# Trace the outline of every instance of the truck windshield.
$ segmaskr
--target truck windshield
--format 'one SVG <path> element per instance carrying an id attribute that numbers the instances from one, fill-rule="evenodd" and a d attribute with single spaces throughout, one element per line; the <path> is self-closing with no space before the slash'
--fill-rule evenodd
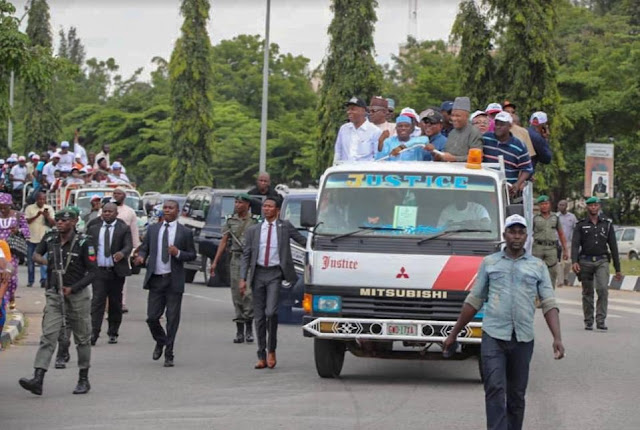
<path id="1" fill-rule="evenodd" d="M 369 230 L 365 236 L 430 237 L 449 230 L 445 237 L 449 239 L 468 239 L 499 240 L 499 205 L 496 181 L 490 177 L 472 174 L 450 175 L 415 173 L 373 173 L 334 173 L 327 176 L 319 200 L 317 233 L 324 235 L 341 235 L 357 230 L 362 227 L 382 227 Z"/>

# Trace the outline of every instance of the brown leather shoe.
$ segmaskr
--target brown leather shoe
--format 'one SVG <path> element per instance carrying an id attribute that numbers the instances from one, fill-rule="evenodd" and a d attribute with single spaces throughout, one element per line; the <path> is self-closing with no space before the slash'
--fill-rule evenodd
<path id="1" fill-rule="evenodd" d="M 267 359 L 267 366 L 272 369 L 276 366 L 277 361 L 276 360 L 276 356 L 275 352 L 268 352 Z"/>
<path id="2" fill-rule="evenodd" d="M 255 364 L 254 368 L 257 369 L 263 369 L 267 367 L 267 363 L 265 360 L 261 359 Z"/>

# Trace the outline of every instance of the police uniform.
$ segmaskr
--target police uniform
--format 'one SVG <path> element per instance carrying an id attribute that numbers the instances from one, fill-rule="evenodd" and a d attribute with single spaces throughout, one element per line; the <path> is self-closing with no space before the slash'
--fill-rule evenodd
<path id="1" fill-rule="evenodd" d="M 90 343 L 91 331 L 91 320 L 90 316 L 91 302 L 91 290 L 86 287 L 92 283 L 96 270 L 96 252 L 94 244 L 91 238 L 80 233 L 73 231 L 69 240 L 62 245 L 63 286 L 71 288 L 72 293 L 64 298 L 65 311 L 74 336 L 78 357 L 78 367 L 80 371 L 80 379 L 74 393 L 79 394 L 87 392 L 90 387 L 88 381 L 88 370 L 90 366 L 91 347 Z M 22 378 L 19 385 L 35 394 L 41 394 L 43 377 L 50 364 L 62 325 L 62 301 L 56 276 L 54 272 L 54 264 L 50 263 L 48 267 L 48 284 L 45 295 L 46 301 L 42 323 L 42 332 L 39 348 L 35 358 L 34 367 L 36 371 L 33 379 Z M 34 252 L 41 256 L 47 254 L 49 261 L 53 263 L 53 250 L 56 234 L 52 232 L 45 236 Z M 77 219 L 77 214 L 68 208 L 56 213 L 55 219 Z M 81 386 L 83 380 L 86 384 Z"/>
<path id="2" fill-rule="evenodd" d="M 599 215 L 596 223 L 591 222 L 588 217 L 579 221 L 575 228 L 572 240 L 572 263 L 579 263 L 580 267 L 579 278 L 582 284 L 582 301 L 584 317 L 585 329 L 592 329 L 594 317 L 594 288 L 597 293 L 596 313 L 595 317 L 597 328 L 606 329 L 605 320 L 607 315 L 608 299 L 609 264 L 609 255 L 613 260 L 615 271 L 620 272 L 620 263 L 614 229 L 612 221 Z M 586 204 L 598 203 L 600 199 L 594 197 L 587 199 Z"/>
<path id="3" fill-rule="evenodd" d="M 222 230 L 223 235 L 228 234 L 227 244 L 230 244 L 230 279 L 232 298 L 235 310 L 235 316 L 234 321 L 238 324 L 245 324 L 250 328 L 253 320 L 253 307 L 251 289 L 247 287 L 244 296 L 240 294 L 239 285 L 241 260 L 244 243 L 244 236 L 247 229 L 251 226 L 259 222 L 259 217 L 248 212 L 244 219 L 235 213 L 227 218 Z M 240 194 L 235 198 L 251 202 L 250 196 L 244 194 Z"/>
<path id="4" fill-rule="evenodd" d="M 533 237 L 532 254 L 536 257 L 544 261 L 548 269 L 553 287 L 555 288 L 558 271 L 558 252 L 557 248 L 558 234 L 558 229 L 561 228 L 559 219 L 556 214 L 550 213 L 549 217 L 546 218 L 539 214 L 534 216 L 533 221 Z M 538 199 L 538 203 L 549 200 L 542 200 Z"/>

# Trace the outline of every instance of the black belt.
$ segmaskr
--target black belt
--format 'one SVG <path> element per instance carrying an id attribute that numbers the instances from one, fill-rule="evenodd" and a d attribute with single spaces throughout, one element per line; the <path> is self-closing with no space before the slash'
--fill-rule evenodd
<path id="1" fill-rule="evenodd" d="M 101 270 L 109 272 L 112 272 L 116 269 L 112 266 L 108 266 L 110 267 L 104 266 L 99 266 L 98 269 Z"/>
<path id="2" fill-rule="evenodd" d="M 167 278 L 171 276 L 171 273 L 168 273 L 164 274 L 154 274 L 151 276 L 156 277 L 163 278 Z"/>
<path id="3" fill-rule="evenodd" d="M 549 241 L 535 240 L 535 244 L 546 246 L 556 246 L 558 242 L 554 241 Z"/>
<path id="4" fill-rule="evenodd" d="M 600 261 L 606 259 L 608 259 L 608 256 L 606 255 L 592 256 L 584 255 L 580 255 L 580 260 L 585 260 L 591 262 L 595 262 Z"/>
<path id="5" fill-rule="evenodd" d="M 280 270 L 280 266 L 278 265 L 270 266 L 268 267 L 260 265 L 257 265 L 256 268 L 261 270 L 270 271 L 277 269 Z"/>

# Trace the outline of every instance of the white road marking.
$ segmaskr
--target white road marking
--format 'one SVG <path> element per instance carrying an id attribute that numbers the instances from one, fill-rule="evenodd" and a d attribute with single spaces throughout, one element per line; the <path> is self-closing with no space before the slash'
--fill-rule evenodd
<path id="1" fill-rule="evenodd" d="M 612 302 L 624 304 L 636 305 L 640 307 L 640 300 L 631 300 L 627 299 L 611 298 L 611 297 L 607 300 L 610 302 Z"/>

